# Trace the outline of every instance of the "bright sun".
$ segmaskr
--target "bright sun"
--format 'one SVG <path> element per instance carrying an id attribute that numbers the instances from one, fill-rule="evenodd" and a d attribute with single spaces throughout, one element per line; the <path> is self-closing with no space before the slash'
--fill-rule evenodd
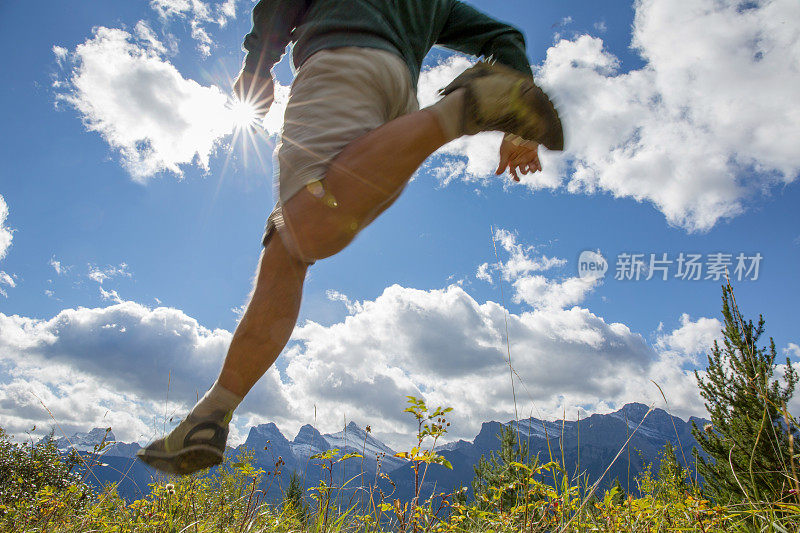
<path id="1" fill-rule="evenodd" d="M 234 126 L 241 129 L 244 129 L 254 124 L 257 119 L 256 109 L 251 103 L 236 99 L 230 103 L 230 112 Z"/>

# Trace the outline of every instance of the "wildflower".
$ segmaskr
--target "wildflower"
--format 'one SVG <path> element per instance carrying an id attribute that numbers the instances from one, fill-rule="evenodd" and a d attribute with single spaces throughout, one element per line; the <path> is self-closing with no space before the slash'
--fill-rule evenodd
<path id="1" fill-rule="evenodd" d="M 173 495 L 174 493 L 175 495 L 175 488 L 174 484 L 170 483 L 167 483 L 165 487 L 167 494 Z"/>

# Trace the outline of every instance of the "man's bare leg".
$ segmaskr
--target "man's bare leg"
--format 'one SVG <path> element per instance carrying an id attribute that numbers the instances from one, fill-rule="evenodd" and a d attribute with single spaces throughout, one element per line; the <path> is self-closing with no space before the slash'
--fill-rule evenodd
<path id="1" fill-rule="evenodd" d="M 446 141 L 436 118 L 430 111 L 420 111 L 394 120 L 376 129 L 347 146 L 334 162 L 326 177 L 328 193 L 336 198 L 339 205 L 358 221 L 359 227 L 365 226 L 394 201 L 412 174 L 427 157 Z M 303 283 L 308 265 L 288 251 L 281 236 L 273 234 L 262 256 L 252 298 L 242 319 L 235 332 L 217 383 L 242 398 L 274 362 L 290 337 L 299 311 Z M 379 175 L 384 177 L 375 189 L 358 178 L 362 175 Z M 321 211 L 320 199 L 303 190 L 314 201 L 306 208 Z M 286 204 L 294 206 L 297 195 Z M 386 157 L 388 149 L 392 155 L 389 162 Z M 327 235 L 317 235 L 321 242 Z"/>
<path id="2" fill-rule="evenodd" d="M 294 328 L 300 308 L 302 289 L 308 265 L 288 253 L 279 235 L 274 232 L 261 256 L 253 294 L 247 308 L 234 334 L 217 383 L 235 394 L 243 397 L 274 362 L 286 344 Z"/>
<path id="3" fill-rule="evenodd" d="M 228 433 L 228 424 L 236 408 L 250 389 L 274 362 L 290 337 L 298 315 L 303 284 L 308 265 L 288 253 L 279 235 L 273 232 L 261 256 L 254 290 L 247 309 L 235 332 L 218 379 L 175 429 L 167 435 L 152 442 L 137 452 L 137 456 L 146 463 L 165 472 L 183 475 L 218 464 L 222 461 Z"/>

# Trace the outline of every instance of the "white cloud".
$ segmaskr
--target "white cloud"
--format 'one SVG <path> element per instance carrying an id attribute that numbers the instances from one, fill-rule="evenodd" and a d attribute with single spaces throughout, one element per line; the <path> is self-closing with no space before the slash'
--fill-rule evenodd
<path id="1" fill-rule="evenodd" d="M 231 308 L 231 312 L 235 315 L 237 320 L 241 320 L 245 313 L 247 309 L 247 305 L 246 303 L 239 306 Z"/>
<path id="2" fill-rule="evenodd" d="M 0 388 L 0 418 L 5 429 L 10 423 L 12 431 L 21 431 L 35 423 L 43 429 L 50 425 L 49 416 L 31 392 L 41 397 L 65 431 L 86 430 L 88 425 L 112 425 L 119 439 L 148 440 L 156 431 L 146 431 L 158 419 L 160 431 L 165 411 L 177 421 L 215 379 L 230 342 L 231 333 L 222 329 L 208 330 L 179 310 L 161 307 L 154 310 L 127 300 L 108 307 L 65 309 L 51 319 L 45 320 L 0 314 L 0 362 L 9 376 Z M 263 418 L 282 420 L 287 416 L 287 400 L 277 370 L 272 369 L 253 390 L 239 414 L 246 417 L 256 413 Z M 113 291 L 107 291 L 112 298 L 119 296 Z"/>
<path id="3" fill-rule="evenodd" d="M 328 289 L 326 292 L 326 297 L 331 301 L 338 301 L 343 302 L 347 309 L 351 314 L 359 310 L 359 306 L 358 302 L 354 302 L 344 294 L 338 291 Z"/>
<path id="4" fill-rule="evenodd" d="M 722 339 L 722 324 L 717 318 L 706 318 L 702 317 L 693 322 L 689 315 L 685 313 L 680 318 L 680 327 L 668 334 L 660 336 L 657 340 L 656 347 L 662 351 L 681 354 L 692 357 L 697 363 L 697 356 L 709 353 L 714 342 Z"/>
<path id="5" fill-rule="evenodd" d="M 597 279 L 588 278 L 570 277 L 563 280 L 553 280 L 540 275 L 531 275 L 522 277 L 514 282 L 515 293 L 512 300 L 517 303 L 525 303 L 534 307 L 557 308 L 563 308 L 581 303 L 587 295 L 597 284 Z"/>
<path id="6" fill-rule="evenodd" d="M 796 358 L 800 358 L 800 347 L 798 344 L 790 342 L 783 350 L 784 355 L 789 356 L 793 356 Z"/>
<path id="7" fill-rule="evenodd" d="M 290 92 L 290 86 L 285 86 L 279 83 L 274 83 L 274 100 L 263 122 L 263 126 L 269 135 L 280 135 L 283 126 L 284 118 Z"/>
<path id="8" fill-rule="evenodd" d="M 72 266 L 65 265 L 60 261 L 53 256 L 49 261 L 49 265 L 53 268 L 57 275 L 61 276 L 65 274 L 71 270 Z"/>
<path id="9" fill-rule="evenodd" d="M 13 230 L 7 226 L 7 220 L 9 213 L 9 208 L 2 195 L 0 195 L 0 260 L 4 259 L 11 245 L 13 238 Z"/>
<path id="10" fill-rule="evenodd" d="M 564 266 L 568 262 L 561 258 L 549 257 L 543 254 L 539 254 L 536 248 L 518 243 L 516 235 L 504 229 L 497 229 L 494 235 L 494 240 L 509 256 L 507 260 L 491 265 L 485 263 L 479 267 L 475 277 L 492 283 L 491 271 L 499 272 L 504 280 L 511 283 L 514 289 L 511 300 L 517 303 L 524 303 L 536 308 L 553 308 L 560 309 L 581 303 L 585 298 L 600 282 L 599 278 L 564 277 L 558 280 L 538 273 Z"/>
<path id="11" fill-rule="evenodd" d="M 160 432 L 162 424 L 155 425 L 156 418 L 160 423 L 164 416 L 164 404 L 158 405 L 154 402 L 146 408 L 134 398 L 106 385 L 101 381 L 74 371 L 65 365 L 51 367 L 50 372 L 23 371 L 0 386 L 0 422 L 6 431 L 18 437 L 36 427 L 34 434 L 43 435 L 52 427 L 56 430 L 56 436 L 61 436 L 61 432 L 68 436 L 79 431 L 85 431 L 91 427 L 112 427 L 117 439 L 128 442 L 149 440 Z M 150 416 L 136 416 L 145 412 Z M 160 411 L 161 417 L 155 415 Z"/>
<path id="12" fill-rule="evenodd" d="M 154 32 L 145 21 L 139 21 L 135 26 L 134 33 L 139 40 L 146 44 L 147 48 L 159 54 L 165 54 L 168 50 L 158 38 Z"/>
<path id="13" fill-rule="evenodd" d="M 523 176 L 521 183 L 532 190 L 565 188 L 570 193 L 608 192 L 615 196 L 650 202 L 665 215 L 669 223 L 693 231 L 708 230 L 721 220 L 738 215 L 746 209 L 748 201 L 778 184 L 794 182 L 800 171 L 800 158 L 794 144 L 800 133 L 800 115 L 792 87 L 800 85 L 800 34 L 788 21 L 800 18 L 800 4 L 793 0 L 778 0 L 754 4 L 743 9 L 737 2 L 709 0 L 641 0 L 636 3 L 632 43 L 647 64 L 639 69 L 621 73 L 619 59 L 603 48 L 603 40 L 586 35 L 558 42 L 548 50 L 545 62 L 536 70 L 539 82 L 556 100 L 566 127 L 567 154 L 542 153 L 543 172 Z M 492 178 L 499 138 L 483 134 L 449 143 L 439 152 L 448 163 L 437 174 L 444 184 L 454 179 L 483 183 Z M 457 57 L 423 73 L 420 82 L 421 101 L 432 101 L 429 95 L 462 70 L 469 62 Z"/>
<path id="14" fill-rule="evenodd" d="M 218 5 L 218 12 L 227 19 L 231 19 L 236 17 L 236 0 L 226 0 Z"/>
<path id="15" fill-rule="evenodd" d="M 493 280 L 488 263 L 482 263 L 478 268 L 476 272 L 476 278 L 489 283 L 493 283 Z"/>
<path id="16" fill-rule="evenodd" d="M 61 46 L 55 45 L 51 48 L 55 56 L 59 66 L 63 66 L 65 61 L 68 56 L 68 50 Z"/>
<path id="17" fill-rule="evenodd" d="M 511 314 L 495 302 L 478 303 L 458 285 L 427 291 L 394 285 L 372 301 L 352 302 L 344 295 L 331 295 L 349 302 L 347 318 L 328 327 L 310 321 L 298 327 L 284 355 L 285 372 L 273 368 L 259 382 L 238 411 L 234 435 L 241 435 L 244 423 L 276 421 L 287 435 L 314 419 L 323 431 L 336 430 L 342 417 L 372 425 L 378 436 L 395 446 L 405 446 L 412 425 L 402 411 L 407 393 L 425 397 L 430 404 L 454 406 L 452 438 L 472 438 L 485 419 L 509 420 L 514 410 L 506 361 L 505 319 L 514 368 L 524 382 L 517 387 L 518 407 L 525 416 L 557 417 L 566 408 L 602 413 L 629 401 L 657 402 L 661 396 L 649 380 L 657 381 L 664 389 L 674 413 L 685 416 L 702 412 L 686 354 L 677 350 L 695 345 L 682 341 L 699 323 L 682 318 L 680 330 L 664 335 L 663 347 L 652 347 L 624 324 L 608 322 L 584 308 L 549 308 Z M 146 441 L 163 428 L 164 412 L 176 422 L 214 380 L 232 337 L 229 331 L 207 329 L 179 310 L 161 307 L 154 310 L 128 300 L 103 308 L 65 309 L 49 320 L 0 314 L 0 363 L 7 372 L 0 391 L 0 418 L 3 426 L 19 432 L 34 424 L 47 429 L 50 418 L 31 391 L 46 404 L 66 433 L 109 424 L 121 439 Z M 120 298 L 112 291 L 106 291 L 110 298 Z"/>
<path id="18" fill-rule="evenodd" d="M 150 6 L 163 18 L 177 17 L 188 21 L 191 29 L 192 38 L 196 40 L 198 49 L 204 57 L 208 57 L 214 45 L 213 41 L 207 30 L 207 24 L 212 23 L 222 27 L 226 25 L 228 21 L 236 17 L 236 0 L 226 0 L 222 2 L 213 4 L 199 0 L 151 0 Z"/>
<path id="19" fill-rule="evenodd" d="M 7 226 L 7 218 L 9 214 L 8 206 L 1 194 L 0 196 L 0 260 L 4 259 L 12 243 L 14 230 Z M 13 276 L 4 271 L 0 270 L 0 285 L 5 285 L 11 288 L 15 288 L 16 284 Z M 0 286 L 0 295 L 7 298 L 7 292 Z"/>
<path id="20" fill-rule="evenodd" d="M 91 264 L 88 266 L 89 270 L 87 276 L 101 285 L 105 281 L 114 277 L 132 277 L 132 274 L 128 270 L 128 265 L 123 262 L 116 266 L 109 265 L 104 268 L 100 268 Z"/>
<path id="21" fill-rule="evenodd" d="M 232 116 L 226 106 L 228 95 L 215 86 L 203 86 L 192 80 L 184 78 L 172 64 L 164 60 L 153 36 L 138 40 L 124 30 L 101 27 L 95 30 L 93 37 L 77 47 L 71 57 L 75 64 L 67 82 L 68 92 L 58 95 L 58 100 L 68 102 L 79 111 L 88 130 L 98 132 L 113 149 L 119 152 L 124 166 L 135 180 L 142 181 L 160 172 L 167 171 L 182 176 L 181 165 L 195 163 L 205 170 L 221 138 L 233 130 Z"/>
<path id="22" fill-rule="evenodd" d="M 207 171 L 210 160 L 222 143 L 236 129 L 236 116 L 231 110 L 228 92 L 215 86 L 205 86 L 185 77 L 164 57 L 168 51 L 148 25 L 140 20 L 132 34 L 124 30 L 101 27 L 96 29 L 92 37 L 65 56 L 62 48 L 55 52 L 58 58 L 71 60 L 74 66 L 65 80 L 57 82 L 57 102 L 67 102 L 79 112 L 88 130 L 98 132 L 114 151 L 119 152 L 122 164 L 136 181 L 142 182 L 162 172 L 170 172 L 182 178 L 184 166 L 194 164 Z M 280 133 L 290 87 L 275 84 L 275 101 L 264 121 L 264 128 L 272 136 Z M 177 1 L 163 3 L 165 14 L 170 15 L 169 6 L 177 9 L 190 3 Z"/>
<path id="23" fill-rule="evenodd" d="M 11 275 L 4 271 L 0 271 L 0 285 L 5 285 L 12 288 L 16 287 L 16 283 L 14 279 Z M 7 292 L 0 286 L 0 293 L 3 297 L 7 297 Z"/>
<path id="24" fill-rule="evenodd" d="M 478 303 L 459 286 L 426 291 L 394 286 L 387 288 L 376 300 L 363 302 L 342 322 L 326 327 L 310 322 L 296 329 L 294 340 L 300 342 L 287 350 L 287 373 L 297 412 L 307 412 L 314 404 L 321 424 L 331 429 L 342 416 L 372 424 L 374 432 L 396 445 L 410 429 L 401 409 L 407 394 L 422 396 L 432 405 L 445 404 L 454 407 L 451 438 L 472 438 L 485 420 L 508 420 L 514 413 L 506 356 L 504 314 L 508 319 L 510 347 L 514 368 L 524 382 L 524 387 L 517 386 L 518 407 L 527 416 L 558 417 L 564 408 L 572 409 L 580 406 L 590 412 L 606 411 L 629 401 L 663 402 L 651 379 L 663 387 L 674 413 L 684 416 L 703 413 L 691 372 L 683 368 L 685 361 L 678 353 L 659 354 L 624 324 L 608 323 L 585 308 L 549 309 L 510 314 L 495 302 Z"/>
<path id="25" fill-rule="evenodd" d="M 112 301 L 112 302 L 120 304 L 125 302 L 119 297 L 119 295 L 116 290 L 112 290 L 106 291 L 101 286 L 99 289 L 101 295 L 101 299 L 105 301 L 108 300 Z"/>
<path id="26" fill-rule="evenodd" d="M 504 250 L 509 253 L 509 259 L 502 266 L 501 270 L 505 279 L 511 281 L 528 274 L 532 272 L 549 270 L 556 267 L 560 267 L 566 265 L 566 260 L 558 258 L 554 258 L 543 255 L 534 258 L 530 255 L 536 253 L 536 248 L 532 246 L 526 246 L 517 242 L 515 234 L 507 230 L 500 228 L 495 231 L 494 240 L 499 243 Z"/>

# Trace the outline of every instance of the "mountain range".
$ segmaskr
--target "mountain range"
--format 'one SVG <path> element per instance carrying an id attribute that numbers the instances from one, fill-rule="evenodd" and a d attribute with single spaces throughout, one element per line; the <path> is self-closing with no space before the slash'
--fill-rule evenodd
<path id="1" fill-rule="evenodd" d="M 612 413 L 592 415 L 578 421 L 546 421 L 533 418 L 503 423 L 495 421 L 484 422 L 479 432 L 472 441 L 460 440 L 438 446 L 436 450 L 452 464 L 452 470 L 434 464 L 429 468 L 422 491 L 426 493 L 455 490 L 460 486 L 470 487 L 476 465 L 482 455 L 486 457 L 500 448 L 499 435 L 503 426 L 517 428 L 521 440 L 527 443 L 531 453 L 546 462 L 552 456 L 561 460 L 575 472 L 586 472 L 590 483 L 603 476 L 601 486 L 610 486 L 617 478 L 626 490 L 635 491 L 635 477 L 650 463 L 658 464 L 658 453 L 668 441 L 677 447 L 679 460 L 692 470 L 691 449 L 697 445 L 691 433 L 692 422 L 702 427 L 709 421 L 693 417 L 685 421 L 660 409 L 651 409 L 641 403 L 631 403 Z M 337 448 L 340 454 L 357 453 L 363 456 L 333 464 L 333 480 L 340 484 L 349 479 L 348 487 L 375 486 L 399 499 L 410 499 L 414 490 L 413 474 L 410 462 L 395 456 L 395 451 L 374 437 L 365 429 L 352 422 L 337 433 L 322 434 L 311 425 L 304 425 L 292 441 L 288 440 L 273 422 L 252 427 L 244 443 L 236 448 L 228 448 L 227 455 L 235 456 L 248 450 L 252 453 L 255 466 L 279 474 L 263 489 L 268 489 L 267 497 L 279 497 L 293 470 L 301 475 L 307 488 L 315 486 L 328 474 L 321 466 L 324 460 L 314 456 Z M 139 444 L 117 442 L 110 428 L 94 428 L 89 432 L 55 439 L 56 447 L 67 452 L 71 446 L 86 456 L 93 456 L 95 446 L 105 439 L 106 444 L 89 464 L 93 465 L 87 479 L 96 485 L 119 482 L 118 492 L 129 501 L 141 497 L 148 491 L 148 484 L 162 480 L 158 473 L 134 459 Z M 622 449 L 629 437 L 629 446 Z"/>

